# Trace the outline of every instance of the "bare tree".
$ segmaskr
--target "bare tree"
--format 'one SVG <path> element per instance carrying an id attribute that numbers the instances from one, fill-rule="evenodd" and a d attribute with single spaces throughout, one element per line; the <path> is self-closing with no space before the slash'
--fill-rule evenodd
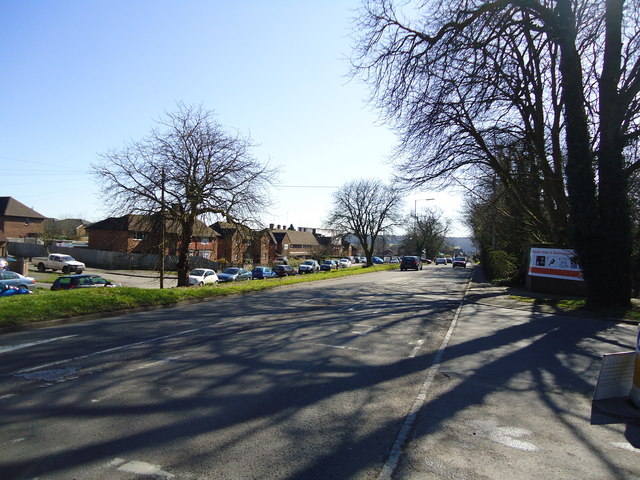
<path id="1" fill-rule="evenodd" d="M 406 220 L 407 229 L 408 228 L 404 245 L 406 253 L 418 255 L 424 258 L 432 258 L 442 249 L 451 224 L 450 220 L 445 218 L 441 211 L 434 209 L 426 209 L 424 212 L 409 216 Z"/>
<path id="2" fill-rule="evenodd" d="M 402 151 L 412 156 L 402 166 L 413 185 L 429 182 L 450 182 L 466 172 L 474 176 L 486 169 L 496 176 L 529 221 L 550 240 L 574 243 L 587 281 L 589 303 L 605 305 L 628 305 L 630 289 L 631 224 L 629 206 L 629 176 L 640 167 L 638 160 L 640 105 L 640 0 L 606 0 L 602 3 L 565 0 L 500 0 L 496 1 L 434 0 L 402 3 L 415 19 L 397 12 L 399 3 L 392 0 L 365 0 L 361 22 L 362 34 L 354 66 L 374 87 L 374 97 L 396 124 L 403 138 Z M 612 267 L 602 255 L 602 244 L 618 253 L 622 260 Z M 570 229 L 563 226 L 569 213 Z"/>
<path id="3" fill-rule="evenodd" d="M 179 226 L 180 234 L 178 249 L 178 286 L 188 286 L 189 250 L 196 220 L 210 220 L 214 218 L 223 218 L 230 222 L 247 224 L 256 221 L 255 212 L 261 211 L 268 199 L 264 193 L 276 172 L 254 158 L 251 152 L 253 145 L 249 138 L 227 132 L 214 118 L 214 114 L 200 106 L 195 107 L 178 104 L 177 110 L 164 116 L 148 136 L 139 141 L 135 141 L 121 149 L 101 155 L 101 163 L 93 165 L 94 173 L 110 201 L 112 212 L 147 214 L 162 214 L 163 218 Z"/>
<path id="4" fill-rule="evenodd" d="M 327 223 L 330 227 L 338 230 L 343 234 L 353 234 L 358 239 L 367 259 L 367 264 L 372 265 L 373 251 L 376 241 L 381 234 L 398 224 L 398 218 L 402 202 L 402 198 L 399 191 L 391 186 L 387 186 L 380 181 L 369 179 L 349 182 L 334 193 L 333 206 L 329 214 Z"/>

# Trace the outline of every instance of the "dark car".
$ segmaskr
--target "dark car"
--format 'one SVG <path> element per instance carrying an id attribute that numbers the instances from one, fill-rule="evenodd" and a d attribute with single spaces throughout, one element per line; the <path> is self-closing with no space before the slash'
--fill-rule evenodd
<path id="1" fill-rule="evenodd" d="M 51 286 L 51 290 L 64 290 L 82 288 L 109 287 L 116 287 L 117 285 L 98 275 L 88 274 L 79 274 L 75 275 L 59 276 Z"/>
<path id="2" fill-rule="evenodd" d="M 338 268 L 337 263 L 335 260 L 324 260 L 322 264 L 320 266 L 320 270 L 323 271 L 330 271 L 335 270 Z"/>
<path id="3" fill-rule="evenodd" d="M 466 268 L 466 264 L 467 262 L 465 257 L 455 257 L 453 260 L 452 266 L 455 267 L 457 266 L 460 267 Z"/>
<path id="4" fill-rule="evenodd" d="M 403 256 L 400 263 L 400 269 L 403 270 L 413 269 L 418 270 L 422 270 L 422 263 L 420 257 L 416 256 Z"/>
<path id="5" fill-rule="evenodd" d="M 230 268 L 225 269 L 222 273 L 218 274 L 218 278 L 219 282 L 232 282 L 239 281 L 252 280 L 253 277 L 251 272 L 243 268 L 230 267 Z"/>
<path id="6" fill-rule="evenodd" d="M 274 265 L 273 270 L 278 277 L 290 276 L 298 274 L 295 268 L 289 265 L 286 265 L 282 264 L 280 265 Z"/>
<path id="7" fill-rule="evenodd" d="M 255 279 L 261 279 L 272 278 L 277 276 L 276 274 L 271 268 L 267 267 L 256 267 L 251 271 L 254 280 Z"/>

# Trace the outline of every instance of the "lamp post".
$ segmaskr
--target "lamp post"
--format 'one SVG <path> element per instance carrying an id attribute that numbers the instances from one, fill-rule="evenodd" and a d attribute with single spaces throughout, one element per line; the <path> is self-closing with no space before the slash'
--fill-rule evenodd
<path id="1" fill-rule="evenodd" d="M 425 198 L 423 199 L 415 199 L 414 202 L 414 239 L 416 242 L 416 250 L 418 249 L 417 232 L 417 202 L 420 201 L 432 201 L 436 199 L 432 198 Z M 422 252 L 415 252 L 418 253 L 422 258 Z"/>

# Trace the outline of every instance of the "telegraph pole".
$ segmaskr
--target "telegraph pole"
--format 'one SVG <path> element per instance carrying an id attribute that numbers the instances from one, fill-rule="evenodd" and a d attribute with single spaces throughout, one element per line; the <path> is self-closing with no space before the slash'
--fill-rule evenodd
<path id="1" fill-rule="evenodd" d="M 160 220 L 160 237 L 161 235 L 160 244 L 160 289 L 164 289 L 164 281 L 165 259 L 165 229 L 164 214 L 165 192 L 165 170 L 163 166 L 161 174 L 161 197 Z"/>

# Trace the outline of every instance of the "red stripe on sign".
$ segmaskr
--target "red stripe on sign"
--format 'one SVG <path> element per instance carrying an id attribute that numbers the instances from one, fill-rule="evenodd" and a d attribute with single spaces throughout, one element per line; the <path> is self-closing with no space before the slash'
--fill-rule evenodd
<path id="1" fill-rule="evenodd" d="M 565 270 L 549 268 L 538 267 L 530 266 L 530 272 L 533 273 L 552 275 L 561 276 L 573 277 L 578 278 L 582 278 L 582 272 L 579 270 Z"/>

